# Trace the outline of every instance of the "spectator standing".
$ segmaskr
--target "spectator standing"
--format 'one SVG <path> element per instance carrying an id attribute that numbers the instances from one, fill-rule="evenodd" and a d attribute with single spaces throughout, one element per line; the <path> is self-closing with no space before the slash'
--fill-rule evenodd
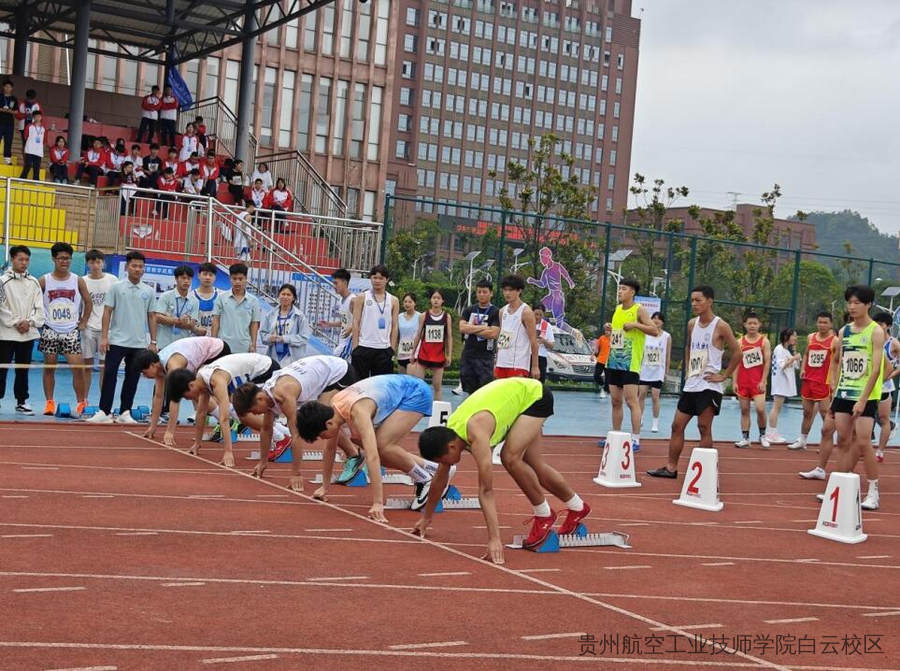
<path id="1" fill-rule="evenodd" d="M 196 129 L 198 140 L 203 149 L 206 153 L 209 149 L 208 145 L 207 130 L 203 117 L 197 116 L 194 122 Z"/>
<path id="2" fill-rule="evenodd" d="M 246 292 L 248 268 L 244 263 L 235 263 L 228 268 L 232 289 L 218 294 L 215 302 L 211 336 L 223 339 L 229 346 L 232 354 L 255 352 L 260 322 L 260 310 L 258 298 Z"/>
<path id="3" fill-rule="evenodd" d="M 99 348 L 102 331 L 102 324 L 106 294 L 118 280 L 114 275 L 104 272 L 105 260 L 104 254 L 95 248 L 87 252 L 85 256 L 88 272 L 83 278 L 89 294 L 92 307 L 91 314 L 86 327 L 82 332 L 82 353 L 86 367 L 83 370 L 85 398 L 89 398 L 90 389 L 92 384 L 94 358 L 99 356 L 99 361 L 103 363 L 104 357 Z"/>
<path id="4" fill-rule="evenodd" d="M 29 124 L 25 126 L 24 134 L 24 165 L 19 179 L 27 179 L 29 171 L 32 171 L 34 180 L 40 180 L 40 170 L 43 157 L 45 137 L 46 131 L 42 123 L 42 113 L 38 111 L 34 113 L 32 120 Z"/>
<path id="5" fill-rule="evenodd" d="M 398 347 L 398 327 L 399 305 L 398 299 L 386 290 L 390 274 L 386 265 L 375 265 L 370 272 L 371 289 L 352 301 L 353 323 L 351 354 L 352 364 L 360 379 L 393 372 L 393 355 Z"/>
<path id="6" fill-rule="evenodd" d="M 163 95 L 160 101 L 159 118 L 159 136 L 160 144 L 171 146 L 175 145 L 176 141 L 176 121 L 178 106 L 178 101 L 173 95 L 171 86 L 166 85 L 163 91 Z"/>
<path id="7" fill-rule="evenodd" d="M 30 89 L 26 91 L 26 96 L 25 100 L 19 102 L 16 117 L 18 124 L 18 128 L 24 143 L 25 139 L 25 129 L 32 123 L 34 114 L 38 112 L 42 113 L 42 108 L 37 99 L 36 90 Z"/>
<path id="8" fill-rule="evenodd" d="M 154 316 L 157 326 L 158 349 L 163 349 L 173 342 L 193 334 L 195 325 L 199 323 L 199 303 L 197 299 L 190 291 L 194 273 L 190 266 L 182 265 L 174 268 L 175 287 L 159 296 L 154 309 Z"/>
<path id="9" fill-rule="evenodd" d="M 245 200 L 244 196 L 245 178 L 243 171 L 243 161 L 237 158 L 227 171 L 223 169 L 223 174 L 226 178 L 229 192 L 234 200 L 235 204 L 239 205 L 243 204 Z"/>
<path id="10" fill-rule="evenodd" d="M 297 295 L 294 285 L 285 283 L 280 287 L 278 295 L 278 306 L 263 318 L 260 333 L 262 342 L 267 345 L 267 355 L 279 364 L 283 368 L 307 355 L 307 344 L 311 335 L 311 329 L 305 316 L 296 306 Z"/>
<path id="11" fill-rule="evenodd" d="M 464 341 L 460 362 L 460 380 L 463 391 L 470 394 L 494 379 L 493 373 L 496 339 L 499 334 L 499 309 L 492 303 L 493 283 L 483 278 L 476 285 L 476 303 L 465 308 L 460 316 L 459 329 Z"/>
<path id="12" fill-rule="evenodd" d="M 151 93 L 143 98 L 141 105 L 142 110 L 140 123 L 137 135 L 137 141 L 140 143 L 146 129 L 148 143 L 153 142 L 153 135 L 156 130 L 157 121 L 159 117 L 159 112 L 161 108 L 160 88 L 155 84 L 151 89 Z"/>
<path id="13" fill-rule="evenodd" d="M 8 79 L 3 82 L 2 89 L 2 95 L 0 95 L 0 140 L 3 144 L 3 153 L 5 164 L 12 164 L 12 158 L 13 135 L 15 127 L 15 116 L 18 109 L 18 102 L 16 98 L 13 94 L 13 83 Z"/>
<path id="14" fill-rule="evenodd" d="M 27 402 L 29 397 L 28 378 L 29 370 L 26 366 L 31 365 L 34 342 L 39 336 L 39 330 L 44 323 L 43 295 L 38 279 L 28 273 L 31 254 L 30 249 L 22 244 L 10 247 L 10 265 L 0 277 L 0 364 L 5 365 L 15 362 L 20 367 L 15 370 L 13 391 L 16 399 L 16 414 L 33 415 L 33 410 Z M 8 369 L 0 366 L 0 400 L 5 396 Z"/>
<path id="15" fill-rule="evenodd" d="M 70 155 L 64 136 L 57 136 L 54 145 L 50 150 L 50 170 L 52 177 L 54 183 L 68 184 L 68 166 Z"/>

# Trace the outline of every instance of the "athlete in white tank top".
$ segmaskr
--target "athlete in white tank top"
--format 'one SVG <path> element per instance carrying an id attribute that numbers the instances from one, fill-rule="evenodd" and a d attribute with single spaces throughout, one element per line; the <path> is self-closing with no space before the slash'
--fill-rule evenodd
<path id="1" fill-rule="evenodd" d="M 688 392 L 697 392 L 709 389 L 721 393 L 723 389 L 723 383 L 711 382 L 705 379 L 706 374 L 718 374 L 722 369 L 723 350 L 713 345 L 716 326 L 719 321 L 719 317 L 714 317 L 712 321 L 704 326 L 700 324 L 700 318 L 696 319 L 692 330 L 687 372 L 683 391 Z"/>
<path id="2" fill-rule="evenodd" d="M 522 322 L 522 316 L 527 306 L 523 302 L 516 311 L 510 311 L 508 305 L 503 307 L 500 312 L 501 318 L 501 330 L 497 340 L 497 354 L 496 367 L 501 368 L 511 368 L 531 371 L 531 342 Z"/>
<path id="3" fill-rule="evenodd" d="M 392 326 L 393 324 L 392 313 L 394 297 L 389 293 L 385 292 L 382 302 L 378 301 L 371 291 L 366 291 L 360 298 L 362 305 L 360 329 L 358 345 L 375 349 L 387 349 L 391 347 Z"/>
<path id="4" fill-rule="evenodd" d="M 43 300 L 46 320 L 45 325 L 54 331 L 65 334 L 73 331 L 77 328 L 81 312 L 81 296 L 79 290 L 79 276 L 71 272 L 66 280 L 59 280 L 53 277 L 52 273 L 47 273 L 44 277 L 44 287 Z"/>

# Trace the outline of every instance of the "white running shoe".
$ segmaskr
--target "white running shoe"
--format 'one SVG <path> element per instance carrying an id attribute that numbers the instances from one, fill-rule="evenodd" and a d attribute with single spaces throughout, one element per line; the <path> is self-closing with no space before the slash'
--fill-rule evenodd
<path id="1" fill-rule="evenodd" d="M 30 405 L 26 402 L 22 402 L 17 404 L 15 408 L 15 412 L 19 414 L 28 415 L 34 415 L 34 412 Z"/>
<path id="2" fill-rule="evenodd" d="M 735 442 L 734 445 L 737 448 L 748 448 L 752 445 L 751 444 L 749 440 L 745 438 L 743 438 L 738 441 Z"/>
<path id="3" fill-rule="evenodd" d="M 879 494 L 877 489 L 870 489 L 865 499 L 861 504 L 861 508 L 864 510 L 871 511 L 878 510 L 879 506 Z"/>
<path id="4" fill-rule="evenodd" d="M 659 431 L 659 427 L 658 420 L 654 418 L 652 425 L 651 432 L 655 433 Z"/>
<path id="5" fill-rule="evenodd" d="M 98 409 L 98 411 L 91 417 L 85 420 L 86 422 L 96 424 L 112 424 L 114 420 L 113 420 L 112 416 L 107 414 L 103 411 Z"/>
<path id="6" fill-rule="evenodd" d="M 600 399 L 606 399 L 607 397 L 607 395 L 605 391 L 601 390 L 599 395 Z"/>
<path id="7" fill-rule="evenodd" d="M 875 453 L 876 460 L 879 464 L 884 462 L 884 451 L 880 449 L 878 449 Z"/>
<path id="8" fill-rule="evenodd" d="M 786 447 L 790 450 L 806 450 L 807 446 L 804 440 L 798 438 L 798 439 Z"/>
<path id="9" fill-rule="evenodd" d="M 130 425 L 139 424 L 133 417 L 130 411 L 121 414 L 116 418 L 115 423 L 119 424 Z"/>
<path id="10" fill-rule="evenodd" d="M 492 457 L 492 464 L 497 465 L 502 465 L 501 454 L 502 449 L 506 441 L 504 441 L 495 446 L 493 450 Z"/>
<path id="11" fill-rule="evenodd" d="M 777 433 L 767 434 L 766 437 L 770 444 L 782 444 L 787 443 L 787 440 L 782 436 L 776 432 Z"/>
<path id="12" fill-rule="evenodd" d="M 816 494 L 816 499 L 821 502 L 823 502 L 825 497 L 823 492 L 819 494 Z"/>
<path id="13" fill-rule="evenodd" d="M 762 448 L 768 449 L 771 445 L 772 440 L 768 435 L 764 435 L 760 437 L 760 443 Z"/>
<path id="14" fill-rule="evenodd" d="M 451 389 L 451 393 L 455 395 L 461 395 L 463 394 L 463 390 L 461 384 L 458 384 L 457 386 Z"/>
<path id="15" fill-rule="evenodd" d="M 809 480 L 826 480 L 826 471 L 819 466 L 807 472 L 798 472 L 799 477 Z"/>

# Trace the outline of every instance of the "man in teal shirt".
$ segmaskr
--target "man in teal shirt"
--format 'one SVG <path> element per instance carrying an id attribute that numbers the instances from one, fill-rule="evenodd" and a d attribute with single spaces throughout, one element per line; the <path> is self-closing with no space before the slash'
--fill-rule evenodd
<path id="1" fill-rule="evenodd" d="M 124 359 L 125 373 L 120 400 L 120 413 L 116 421 L 122 424 L 137 424 L 131 414 L 131 410 L 140 374 L 133 364 L 135 356 L 147 346 L 147 329 L 150 333 L 150 350 L 157 351 L 156 323 L 152 315 L 155 290 L 141 281 L 145 266 L 145 256 L 139 252 L 133 251 L 125 256 L 127 278 L 114 283 L 106 294 L 99 351 L 106 354 L 104 365 L 100 403 L 100 410 L 87 422 L 112 424 L 112 407 L 116 386 L 118 369 Z"/>
<path id="2" fill-rule="evenodd" d="M 188 266 L 182 265 L 174 268 L 175 287 L 159 296 L 157 300 L 154 315 L 157 326 L 158 349 L 162 349 L 177 340 L 192 335 L 199 322 L 199 300 L 190 292 L 194 271 Z"/>
<path id="3" fill-rule="evenodd" d="M 232 287 L 231 291 L 221 292 L 216 299 L 213 312 L 212 336 L 220 338 L 228 344 L 233 354 L 255 352 L 260 321 L 260 309 L 258 299 L 246 291 L 248 267 L 242 263 L 230 265 L 229 272 Z"/>

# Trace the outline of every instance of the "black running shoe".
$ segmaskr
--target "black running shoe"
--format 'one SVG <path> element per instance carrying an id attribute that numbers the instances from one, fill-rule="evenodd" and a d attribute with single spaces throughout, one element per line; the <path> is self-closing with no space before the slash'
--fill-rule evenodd
<path id="1" fill-rule="evenodd" d="M 645 473 L 653 477 L 673 479 L 677 479 L 677 471 L 673 471 L 669 470 L 665 465 L 655 470 L 650 470 Z"/>

